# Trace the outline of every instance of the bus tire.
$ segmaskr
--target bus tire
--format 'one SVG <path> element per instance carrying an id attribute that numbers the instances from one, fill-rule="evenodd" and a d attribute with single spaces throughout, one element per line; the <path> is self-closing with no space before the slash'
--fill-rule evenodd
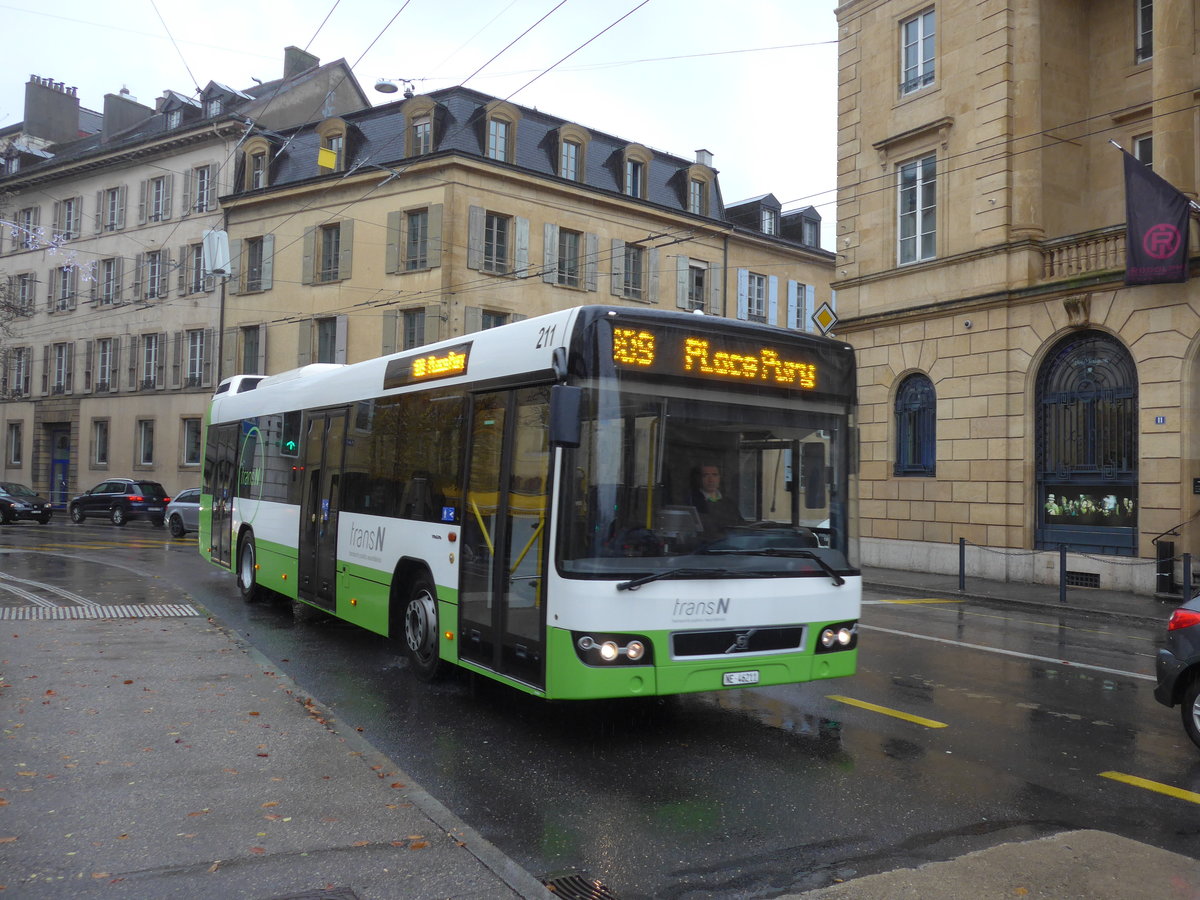
<path id="1" fill-rule="evenodd" d="M 262 596 L 262 590 L 257 581 L 257 565 L 256 548 L 252 532 L 248 532 L 240 538 L 237 560 L 237 582 L 239 590 L 244 600 L 248 603 L 258 601 Z"/>
<path id="2" fill-rule="evenodd" d="M 420 681 L 431 682 L 436 680 L 444 673 L 444 665 L 440 657 L 440 646 L 436 590 L 427 577 L 417 577 L 412 584 L 403 608 L 403 620 L 405 647 L 413 673 Z"/>

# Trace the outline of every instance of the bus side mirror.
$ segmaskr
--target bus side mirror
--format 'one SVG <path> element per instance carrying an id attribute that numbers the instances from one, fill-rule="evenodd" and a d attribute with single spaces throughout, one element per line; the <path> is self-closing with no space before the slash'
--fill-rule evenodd
<path id="1" fill-rule="evenodd" d="M 578 448 L 581 441 L 581 415 L 583 391 L 580 387 L 557 384 L 551 387 L 549 426 L 549 442 L 551 446 L 558 446 L 566 448 Z"/>
<path id="2" fill-rule="evenodd" d="M 805 495 L 805 507 L 811 509 L 817 509 L 826 507 L 825 474 L 825 446 L 820 443 L 805 443 L 802 447 L 802 473 Z"/>

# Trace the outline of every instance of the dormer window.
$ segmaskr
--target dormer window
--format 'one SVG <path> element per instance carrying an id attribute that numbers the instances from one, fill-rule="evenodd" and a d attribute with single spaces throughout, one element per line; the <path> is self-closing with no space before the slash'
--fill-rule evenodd
<path id="1" fill-rule="evenodd" d="M 168 110 L 166 117 L 166 128 L 172 130 L 178 128 L 182 123 L 182 109 L 177 109 Z"/>
<path id="2" fill-rule="evenodd" d="M 513 162 L 517 124 L 519 120 L 519 113 L 516 107 L 503 101 L 494 101 L 487 105 L 484 155 L 491 159 L 504 162 Z"/>
<path id="3" fill-rule="evenodd" d="M 433 145 L 433 130 L 431 117 L 425 116 L 413 121 L 413 155 L 423 155 L 431 152 Z"/>
<path id="4" fill-rule="evenodd" d="M 487 157 L 497 160 L 507 161 L 509 153 L 509 147 L 511 123 L 503 119 L 493 118 L 488 121 L 488 132 Z"/>
<path id="5" fill-rule="evenodd" d="M 764 207 L 761 211 L 761 229 L 764 234 L 771 235 L 777 235 L 779 231 L 779 211 Z"/>
<path id="6" fill-rule="evenodd" d="M 426 95 L 410 97 L 404 104 L 403 109 L 408 123 L 407 134 L 407 156 L 416 156 L 431 153 L 435 150 L 436 140 L 437 104 Z"/>
<path id="7" fill-rule="evenodd" d="M 652 157 L 651 152 L 646 148 L 640 145 L 632 145 L 627 147 L 624 154 L 622 192 L 628 196 L 642 199 L 646 198 L 646 180 L 650 161 Z"/>
<path id="8" fill-rule="evenodd" d="M 317 162 L 319 169 L 324 172 L 339 172 L 345 170 L 346 138 L 348 131 L 347 123 L 342 118 L 329 118 L 317 125 L 316 131 L 320 140 Z"/>
<path id="9" fill-rule="evenodd" d="M 244 166 L 242 180 L 242 190 L 256 190 L 267 187 L 269 183 L 269 167 L 271 148 L 269 141 L 261 135 L 257 135 L 246 142 L 243 151 Z"/>
<path id="10" fill-rule="evenodd" d="M 213 117 L 221 114 L 223 107 L 223 99 L 220 97 L 212 97 L 205 101 L 204 109 L 206 117 Z"/>
<path id="11" fill-rule="evenodd" d="M 586 147 L 591 135 L 586 130 L 576 125 L 566 124 L 559 129 L 559 140 L 557 170 L 559 176 L 570 181 L 584 182 Z"/>

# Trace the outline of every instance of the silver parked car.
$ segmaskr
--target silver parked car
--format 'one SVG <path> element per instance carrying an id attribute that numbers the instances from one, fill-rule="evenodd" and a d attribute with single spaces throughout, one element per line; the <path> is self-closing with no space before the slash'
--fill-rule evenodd
<path id="1" fill-rule="evenodd" d="M 172 536 L 178 538 L 189 532 L 194 532 L 198 530 L 200 491 L 199 487 L 179 492 L 170 502 L 167 506 L 166 511 L 167 522 Z"/>
<path id="2" fill-rule="evenodd" d="M 1159 649 L 1156 662 L 1157 686 L 1154 695 L 1157 700 L 1167 706 L 1180 705 L 1184 731 L 1193 742 L 1200 748 L 1200 595 L 1189 600 L 1172 613 L 1168 623 L 1165 646 Z"/>

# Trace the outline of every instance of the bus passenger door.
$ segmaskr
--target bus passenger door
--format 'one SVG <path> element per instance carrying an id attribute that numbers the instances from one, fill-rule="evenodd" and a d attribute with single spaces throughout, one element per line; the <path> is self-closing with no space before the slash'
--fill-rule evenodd
<path id="1" fill-rule="evenodd" d="M 238 490 L 238 448 L 242 427 L 240 423 L 215 426 L 210 430 L 210 438 L 214 446 L 210 452 L 213 465 L 210 551 L 213 562 L 229 567 L 232 563 L 232 516 L 234 500 Z"/>
<path id="2" fill-rule="evenodd" d="M 337 528 L 340 499 L 339 491 L 348 412 L 343 409 L 311 413 L 308 418 L 303 455 L 303 479 L 298 557 L 298 595 L 302 599 L 331 611 L 336 607 Z"/>
<path id="3" fill-rule="evenodd" d="M 544 573 L 548 513 L 550 452 L 548 440 L 549 387 L 542 387 L 482 394 L 474 397 L 467 493 L 463 515 L 460 591 L 459 652 L 463 658 L 536 687 L 545 686 L 544 636 L 545 632 Z"/>

